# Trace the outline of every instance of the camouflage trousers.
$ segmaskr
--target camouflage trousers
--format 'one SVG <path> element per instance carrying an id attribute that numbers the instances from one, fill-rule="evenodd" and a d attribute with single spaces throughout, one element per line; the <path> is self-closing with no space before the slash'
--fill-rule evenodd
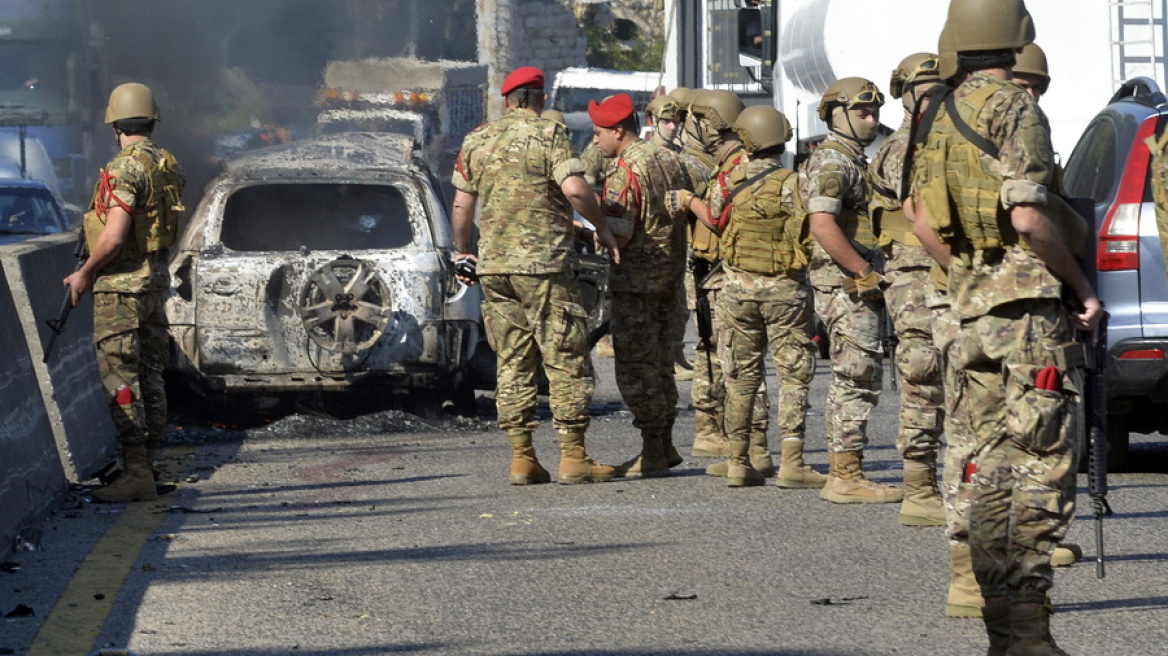
<path id="1" fill-rule="evenodd" d="M 725 410 L 726 394 L 722 363 L 719 354 L 719 338 L 725 331 L 724 321 L 719 310 L 721 289 L 711 289 L 706 291 L 710 307 L 713 328 L 709 353 L 700 347 L 695 355 L 693 377 L 691 385 L 691 402 L 696 412 L 717 415 Z M 767 432 L 769 419 L 769 401 L 764 380 L 756 397 L 752 421 L 752 431 Z"/>
<path id="2" fill-rule="evenodd" d="M 814 293 L 815 311 L 826 327 L 830 344 L 830 357 L 832 376 L 825 408 L 828 451 L 836 453 L 861 450 L 869 442 L 866 432 L 868 419 L 878 400 L 882 385 L 883 368 L 880 338 L 880 320 L 879 307 L 873 303 L 863 302 L 845 293 L 841 287 L 822 288 L 816 287 Z"/>
<path id="3" fill-rule="evenodd" d="M 748 441 L 758 406 L 757 398 L 765 380 L 764 356 L 768 350 L 774 360 L 779 391 L 777 416 L 780 438 L 804 438 L 809 387 L 815 371 L 815 350 L 809 338 L 811 318 L 808 305 L 808 292 L 805 282 L 782 276 L 766 277 L 775 288 L 776 295 L 770 299 L 739 298 L 728 289 L 719 296 L 718 312 L 721 317 L 719 341 L 726 390 L 725 425 L 727 436 L 734 441 Z"/>
<path id="4" fill-rule="evenodd" d="M 1054 579 L 1050 559 L 1055 545 L 1064 537 L 1072 519 L 1075 501 L 1076 446 L 1074 432 L 1079 393 L 1071 376 L 1063 371 L 1060 390 L 1050 391 L 1035 387 L 1035 375 L 1046 366 L 1057 366 L 1059 346 L 1070 336 L 1058 302 L 1026 300 L 996 308 L 992 314 L 964 323 L 951 351 L 952 367 L 959 371 L 949 409 L 957 419 L 953 426 L 969 430 L 973 447 L 970 472 L 960 484 L 971 500 L 969 512 L 969 536 L 974 572 L 985 597 L 1009 596 L 1016 602 L 1043 603 Z"/>
<path id="5" fill-rule="evenodd" d="M 590 421 L 588 407 L 594 393 L 594 376 L 588 349 L 587 316 L 582 304 L 573 271 L 542 275 L 485 275 L 480 278 L 484 293 L 482 309 L 489 344 L 498 356 L 496 399 L 499 428 L 509 435 L 530 435 L 536 427 L 537 392 L 536 371 L 540 356 L 549 382 L 549 403 L 557 432 L 584 432 Z"/>
<path id="6" fill-rule="evenodd" d="M 157 445 L 164 441 L 167 409 L 163 372 L 167 363 L 169 346 L 168 323 L 164 309 L 165 291 L 153 291 L 134 294 L 94 292 L 94 338 L 100 378 L 109 400 L 111 415 L 119 434 L 119 441 L 125 446 Z"/>
<path id="7" fill-rule="evenodd" d="M 956 424 L 957 418 L 947 412 L 943 414 L 945 444 L 941 485 L 941 491 L 944 502 L 948 537 L 952 542 L 963 543 L 968 542 L 969 508 L 972 501 L 961 484 L 964 465 L 971 461 L 975 443 L 968 428 Z M 962 373 L 953 367 L 950 352 L 960 330 L 960 318 L 956 311 L 950 306 L 944 293 L 935 293 L 930 299 L 929 304 L 932 311 L 932 323 L 934 342 L 942 359 L 942 380 L 945 400 L 953 398 L 957 377 Z"/>
<path id="8" fill-rule="evenodd" d="M 674 377 L 673 346 L 676 333 L 676 321 L 674 313 L 679 304 L 677 289 L 662 293 L 646 293 L 614 292 L 612 296 L 611 319 L 616 381 L 623 399 L 634 416 L 633 425 L 645 434 L 668 434 L 676 418 L 678 395 Z"/>
<path id="9" fill-rule="evenodd" d="M 932 327 L 932 312 L 926 305 L 926 293 L 930 285 L 928 268 L 887 268 L 884 275 L 890 286 L 884 291 L 886 308 L 891 318 L 897 342 L 894 360 L 899 382 L 900 400 L 899 427 L 896 444 L 899 454 L 905 459 L 933 459 L 939 453 L 941 443 L 943 391 L 941 381 L 942 374 L 940 354 L 933 342 Z"/>

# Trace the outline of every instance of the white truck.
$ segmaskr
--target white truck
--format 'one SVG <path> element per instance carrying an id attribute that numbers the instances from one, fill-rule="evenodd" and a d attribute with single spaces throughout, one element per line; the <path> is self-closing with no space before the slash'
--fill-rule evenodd
<path id="1" fill-rule="evenodd" d="M 935 52 L 949 3 L 935 0 L 666 0 L 667 41 L 663 82 L 667 90 L 679 87 L 734 90 L 749 104 L 769 102 L 789 117 L 800 143 L 819 140 L 827 131 L 816 115 L 820 96 L 835 79 L 856 76 L 871 79 L 886 92 L 890 73 L 904 57 L 915 52 Z M 1055 151 L 1067 157 L 1086 125 L 1124 80 L 1140 75 L 1164 80 L 1165 0 L 1030 0 L 1027 4 L 1037 28 L 1037 43 L 1047 52 L 1053 84 L 1041 103 L 1051 122 Z M 890 130 L 899 127 L 903 113 L 891 98 L 880 119 Z"/>

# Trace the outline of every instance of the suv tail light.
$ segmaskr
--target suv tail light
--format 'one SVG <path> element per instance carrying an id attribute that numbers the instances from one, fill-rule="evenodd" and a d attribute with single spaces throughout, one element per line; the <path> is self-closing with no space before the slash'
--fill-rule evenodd
<path id="1" fill-rule="evenodd" d="M 1112 271 L 1139 270 L 1139 255 L 1138 242 L 1140 216 L 1144 197 L 1150 152 L 1144 140 L 1155 135 L 1157 116 L 1153 116 L 1143 122 L 1138 130 L 1124 168 L 1115 202 L 1109 210 L 1101 227 L 1097 252 L 1096 267 L 1098 271 Z"/>

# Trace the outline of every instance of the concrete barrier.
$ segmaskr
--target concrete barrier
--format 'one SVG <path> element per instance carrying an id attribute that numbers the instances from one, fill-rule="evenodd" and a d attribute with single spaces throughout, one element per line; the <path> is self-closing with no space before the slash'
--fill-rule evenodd
<path id="1" fill-rule="evenodd" d="M 66 489 L 66 480 L 59 460 L 45 406 L 42 400 L 32 362 L 4 272 L 0 268 L 0 347 L 5 354 L 0 361 L 0 479 L 0 556 L 8 552 L 18 531 L 28 522 L 45 513 Z"/>
<path id="2" fill-rule="evenodd" d="M 0 450 L 0 549 L 1 554 L 11 542 L 11 533 L 46 509 L 65 491 L 68 481 L 87 480 L 116 455 L 116 434 L 97 372 L 96 356 L 92 344 L 92 299 L 87 295 L 70 317 L 66 331 L 57 338 L 50 363 L 42 363 L 43 348 L 52 333 L 44 321 L 57 315 L 64 293 L 60 281 L 74 269 L 74 235 L 55 235 L 0 247 L 0 273 L 4 274 L 0 294 L 0 349 L 4 379 L 0 383 Z"/>

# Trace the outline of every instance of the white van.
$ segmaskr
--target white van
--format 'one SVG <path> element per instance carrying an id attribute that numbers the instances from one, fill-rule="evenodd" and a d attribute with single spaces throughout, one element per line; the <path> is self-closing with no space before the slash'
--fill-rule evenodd
<path id="1" fill-rule="evenodd" d="M 600 102 L 610 95 L 625 93 L 630 95 L 639 113 L 641 126 L 645 125 L 645 109 L 660 83 L 661 74 L 657 72 L 621 71 L 593 68 L 568 68 L 557 73 L 553 84 L 550 107 L 563 113 L 577 151 L 582 151 L 592 140 L 592 127 L 586 111 L 591 100 Z"/>

